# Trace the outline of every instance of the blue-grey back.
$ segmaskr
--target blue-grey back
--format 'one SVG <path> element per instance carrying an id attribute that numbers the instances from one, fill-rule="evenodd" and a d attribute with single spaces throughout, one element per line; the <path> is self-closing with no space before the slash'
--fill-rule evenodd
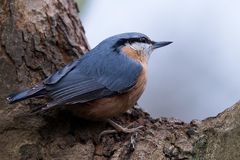
<path id="1" fill-rule="evenodd" d="M 121 50 L 116 50 L 113 48 L 114 44 L 118 42 L 120 39 L 124 38 L 144 36 L 143 34 L 139 33 L 125 33 L 111 37 L 110 37 L 103 41 L 101 43 L 78 60 L 58 71 L 51 76 L 46 80 L 45 79 L 45 84 L 52 84 L 57 83 L 60 79 L 64 80 L 64 79 L 68 80 L 70 84 L 69 79 L 76 79 L 80 75 L 87 76 L 94 79 L 99 83 L 103 85 L 107 88 L 113 91 L 122 92 L 127 89 L 131 87 L 135 84 L 138 77 L 143 67 L 137 62 L 131 59 L 124 54 L 119 51 Z M 64 76 L 68 76 L 67 78 L 63 78 Z"/>

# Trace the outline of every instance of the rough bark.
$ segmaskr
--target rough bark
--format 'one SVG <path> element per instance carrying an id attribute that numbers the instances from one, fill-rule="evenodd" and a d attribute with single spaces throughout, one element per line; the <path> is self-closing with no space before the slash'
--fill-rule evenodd
<path id="1" fill-rule="evenodd" d="M 14 91 L 33 85 L 63 65 L 79 57 L 89 49 L 85 37 L 83 28 L 78 18 L 77 11 L 75 3 L 71 0 L 0 0 L 0 114 L 0 160 L 17 159 L 86 159 L 188 159 L 239 159 L 240 155 L 240 104 L 238 103 L 217 116 L 202 121 L 198 120 L 193 120 L 190 124 L 171 118 L 166 118 L 152 119 L 148 114 L 137 108 L 114 119 L 125 126 L 131 123 L 136 126 L 141 125 L 146 126 L 136 134 L 117 134 L 107 135 L 102 138 L 101 142 L 96 141 L 100 132 L 111 127 L 102 122 L 90 122 L 75 117 L 70 113 L 66 111 L 57 109 L 49 112 L 35 113 L 30 113 L 29 106 L 41 102 L 36 100 L 23 103 L 19 103 L 13 106 L 8 105 L 5 100 L 6 95 Z"/>

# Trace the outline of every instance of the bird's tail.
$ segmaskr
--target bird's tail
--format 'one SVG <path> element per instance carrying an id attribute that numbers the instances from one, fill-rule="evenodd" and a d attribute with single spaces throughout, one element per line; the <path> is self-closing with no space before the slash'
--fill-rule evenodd
<path id="1" fill-rule="evenodd" d="M 32 88 L 21 91 L 10 95 L 6 98 L 10 104 L 17 102 L 33 97 L 40 96 L 45 94 L 45 91 L 42 85 L 38 86 L 36 86 Z"/>

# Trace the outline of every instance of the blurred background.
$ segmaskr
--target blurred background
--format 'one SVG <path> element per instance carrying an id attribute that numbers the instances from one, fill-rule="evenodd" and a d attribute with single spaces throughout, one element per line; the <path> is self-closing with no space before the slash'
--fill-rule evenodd
<path id="1" fill-rule="evenodd" d="M 210 0 L 148 0 L 150 1 L 128 0 L 115 1 L 109 0 L 89 0 L 87 1 L 78 1 L 80 8 L 80 15 L 89 43 L 92 48 L 96 46 L 102 40 L 110 36 L 124 32 L 140 32 L 145 34 L 155 41 L 173 41 L 174 43 L 166 47 L 159 49 L 153 53 L 149 63 L 149 77 L 147 87 L 139 102 L 140 106 L 154 117 L 173 117 L 178 118 L 187 122 L 193 119 L 202 119 L 210 116 L 214 116 L 228 107 L 232 105 L 240 99 L 240 85 L 239 81 L 240 77 L 240 22 L 239 18 L 240 14 L 240 1 L 234 0 L 228 1 Z"/>

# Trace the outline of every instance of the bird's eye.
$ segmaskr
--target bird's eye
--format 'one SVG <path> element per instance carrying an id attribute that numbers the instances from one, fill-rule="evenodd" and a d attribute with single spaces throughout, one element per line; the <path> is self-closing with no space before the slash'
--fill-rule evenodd
<path id="1" fill-rule="evenodd" d="M 145 40 L 142 36 L 139 40 L 141 42 L 145 42 Z"/>
<path id="2" fill-rule="evenodd" d="M 147 38 L 143 37 L 141 37 L 140 40 L 140 42 L 147 43 L 149 43 L 149 40 Z"/>

